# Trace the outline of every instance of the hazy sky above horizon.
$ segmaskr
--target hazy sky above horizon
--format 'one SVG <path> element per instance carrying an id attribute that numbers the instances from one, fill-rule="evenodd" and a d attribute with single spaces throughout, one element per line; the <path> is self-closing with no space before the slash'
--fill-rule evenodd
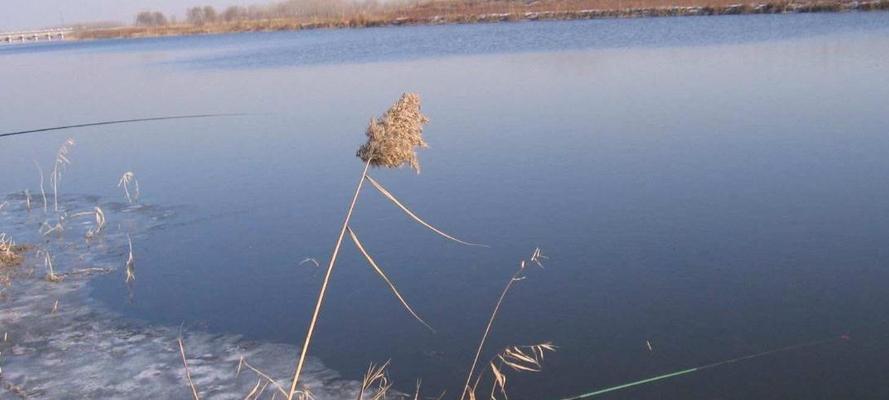
<path id="1" fill-rule="evenodd" d="M 0 14 L 0 32 L 4 31 L 37 28 L 82 22 L 113 21 L 128 23 L 132 22 L 137 12 L 145 10 L 160 11 L 166 14 L 174 14 L 181 18 L 187 8 L 200 5 L 211 5 L 218 8 L 222 8 L 232 5 L 268 4 L 268 0 L 112 0 L 26 0 L 14 2 L 10 7 L 5 7 Z"/>

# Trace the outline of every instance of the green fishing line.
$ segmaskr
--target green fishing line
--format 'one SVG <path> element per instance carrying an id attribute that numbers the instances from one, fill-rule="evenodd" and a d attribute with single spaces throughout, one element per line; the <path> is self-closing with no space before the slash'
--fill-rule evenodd
<path id="1" fill-rule="evenodd" d="M 781 352 L 818 345 L 839 340 L 846 340 L 846 336 L 842 337 L 803 343 L 766 351 L 745 356 L 730 359 L 688 369 L 678 371 L 640 380 L 606 388 L 574 396 L 561 399 L 559 400 L 577 400 L 591 398 L 608 393 L 625 389 L 636 386 L 689 374 L 695 372 L 745 360 L 751 359 Z"/>

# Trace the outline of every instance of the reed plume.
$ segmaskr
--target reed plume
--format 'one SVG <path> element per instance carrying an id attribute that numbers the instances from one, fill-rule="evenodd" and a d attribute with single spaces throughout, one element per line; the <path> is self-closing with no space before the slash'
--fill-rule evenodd
<path id="1" fill-rule="evenodd" d="M 420 169 L 419 161 L 415 149 L 428 147 L 422 136 L 423 126 L 429 121 L 420 109 L 420 96 L 414 93 L 406 93 L 384 114 L 378 118 L 372 118 L 366 132 L 368 141 L 358 149 L 357 157 L 375 167 L 381 167 L 396 168 L 407 165 L 419 173 Z"/>
<path id="2" fill-rule="evenodd" d="M 544 342 L 536 345 L 510 346 L 495 355 L 488 363 L 488 368 L 480 372 L 474 383 L 467 392 L 468 400 L 478 400 L 476 392 L 479 384 L 486 371 L 490 371 L 492 376 L 491 386 L 489 396 L 489 400 L 498 400 L 498 392 L 504 400 L 508 399 L 507 390 L 507 371 L 532 373 L 541 372 L 545 353 L 556 351 L 557 347 L 548 342 Z"/>

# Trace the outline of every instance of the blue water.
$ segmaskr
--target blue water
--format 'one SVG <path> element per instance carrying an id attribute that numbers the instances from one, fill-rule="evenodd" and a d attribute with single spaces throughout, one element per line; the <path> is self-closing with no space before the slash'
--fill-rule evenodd
<path id="1" fill-rule="evenodd" d="M 362 164 L 354 156 L 369 118 L 382 112 L 404 91 L 420 92 L 430 121 L 425 134 L 431 147 L 420 154 L 423 172 L 380 170 L 371 173 L 422 217 L 446 231 L 492 248 L 464 247 L 447 242 L 415 224 L 370 188 L 362 193 L 352 226 L 413 307 L 438 331 L 434 335 L 412 320 L 348 242 L 334 274 L 312 353 L 347 377 L 359 378 L 369 362 L 390 359 L 396 387 L 409 392 L 420 377 L 429 395 L 458 392 L 493 304 L 516 265 L 538 245 L 548 257 L 544 269 L 533 268 L 507 297 L 485 354 L 508 345 L 551 341 L 560 347 L 538 374 L 512 376 L 513 399 L 551 399 L 779 347 L 850 334 L 852 340 L 764 357 L 613 394 L 614 399 L 887 398 L 889 313 L 889 184 L 889 112 L 889 13 L 862 13 L 637 19 L 305 31 L 0 47 L 1 131 L 146 116 L 239 111 L 249 116 L 100 127 L 2 139 L 0 187 L 5 193 L 38 188 L 33 159 L 47 167 L 66 134 L 77 140 L 62 190 L 120 199 L 117 180 L 125 170 L 137 173 L 145 202 L 190 210 L 189 223 L 167 227 L 134 244 L 140 270 L 132 301 L 118 275 L 93 281 L 93 295 L 132 319 L 232 333 L 263 341 L 301 343 L 323 273 L 299 261 L 327 258 Z"/>

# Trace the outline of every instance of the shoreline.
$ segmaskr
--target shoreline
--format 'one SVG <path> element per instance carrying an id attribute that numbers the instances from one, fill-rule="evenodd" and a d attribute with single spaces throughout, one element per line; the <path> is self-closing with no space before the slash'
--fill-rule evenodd
<path id="1" fill-rule="evenodd" d="M 686 6 L 610 8 L 566 10 L 538 10 L 531 6 L 521 7 L 500 12 L 476 13 L 440 14 L 415 11 L 415 15 L 401 16 L 383 15 L 375 16 L 359 15 L 343 18 L 307 21 L 291 18 L 247 20 L 199 25 L 181 24 L 153 27 L 132 26 L 75 30 L 68 40 L 94 40 L 209 35 L 256 32 L 294 31 L 320 29 L 347 29 L 402 26 L 447 25 L 537 21 L 561 21 L 605 19 L 700 16 L 775 14 L 800 14 L 805 13 L 889 11 L 889 0 L 872 0 L 857 2 L 844 1 L 795 3 L 787 2 L 741 3 L 718 5 L 690 5 Z"/>

